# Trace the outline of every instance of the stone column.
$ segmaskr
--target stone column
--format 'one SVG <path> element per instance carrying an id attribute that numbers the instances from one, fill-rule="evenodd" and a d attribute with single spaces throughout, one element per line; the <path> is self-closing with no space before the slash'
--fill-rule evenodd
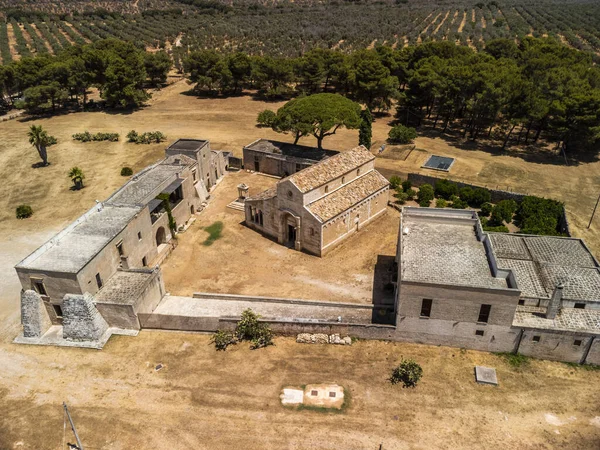
<path id="1" fill-rule="evenodd" d="M 554 319 L 560 309 L 563 292 L 564 287 L 562 283 L 558 283 L 553 292 L 548 305 L 546 313 L 546 318 L 550 319 Z"/>
<path id="2" fill-rule="evenodd" d="M 36 292 L 32 290 L 26 290 L 21 293 L 21 322 L 23 326 L 23 337 L 42 337 L 51 326 L 51 322 L 45 305 L 40 295 Z"/>

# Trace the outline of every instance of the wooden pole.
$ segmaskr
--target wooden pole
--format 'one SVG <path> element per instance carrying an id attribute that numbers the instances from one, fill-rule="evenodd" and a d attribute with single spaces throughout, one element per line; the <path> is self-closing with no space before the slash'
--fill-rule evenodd
<path id="1" fill-rule="evenodd" d="M 73 432 L 76 439 L 76 440 L 79 450 L 84 450 L 75 427 L 74 423 L 71 417 L 66 404 L 67 403 L 63 402 L 63 406 L 70 423 Z"/>
<path id="2" fill-rule="evenodd" d="M 592 215 L 588 224 L 587 228 L 588 230 L 591 226 L 596 210 L 600 201 L 600 194 L 599 196 L 596 203 L 592 213 Z"/>

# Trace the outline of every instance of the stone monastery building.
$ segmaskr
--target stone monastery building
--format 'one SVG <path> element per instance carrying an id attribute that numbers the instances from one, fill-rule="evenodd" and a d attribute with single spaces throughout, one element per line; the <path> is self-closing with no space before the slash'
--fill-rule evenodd
<path id="1" fill-rule="evenodd" d="M 23 332 L 14 342 L 101 348 L 111 334 L 137 334 L 141 328 L 213 332 L 220 329 L 232 329 L 241 313 L 249 307 L 269 322 L 275 332 L 285 334 L 320 333 L 451 346 L 497 352 L 516 352 L 530 356 L 571 362 L 600 364 L 600 266 L 581 239 L 484 232 L 475 211 L 408 207 L 402 208 L 395 260 L 373 276 L 392 288 L 382 301 L 362 304 L 194 292 L 192 298 L 166 295 L 159 266 L 175 245 L 173 234 L 189 226 L 228 167 L 223 153 L 211 151 L 208 141 L 181 139 L 166 149 L 166 158 L 136 174 L 107 200 L 97 205 L 15 266 L 22 285 L 21 304 Z M 362 146 L 324 159 L 278 181 L 273 188 L 244 200 L 245 225 L 293 248 L 321 256 L 387 211 L 389 182 L 374 169 L 374 156 Z"/>
<path id="2" fill-rule="evenodd" d="M 272 188 L 252 197 L 247 198 L 245 203 L 246 225 L 275 239 L 280 243 L 319 256 L 323 256 L 341 242 L 367 224 L 386 212 L 389 190 L 389 182 L 374 167 L 375 156 L 362 146 L 337 154 L 281 180 Z"/>

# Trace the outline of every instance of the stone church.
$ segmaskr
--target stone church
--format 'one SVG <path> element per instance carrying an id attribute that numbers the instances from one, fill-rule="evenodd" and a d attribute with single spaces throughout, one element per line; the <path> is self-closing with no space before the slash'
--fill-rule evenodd
<path id="1" fill-rule="evenodd" d="M 276 239 L 281 244 L 319 256 L 323 256 L 341 242 L 384 213 L 388 204 L 389 183 L 374 167 L 375 157 L 363 145 L 330 157 L 281 180 L 273 187 L 253 197 L 247 198 L 245 204 L 245 221 L 247 226 Z"/>

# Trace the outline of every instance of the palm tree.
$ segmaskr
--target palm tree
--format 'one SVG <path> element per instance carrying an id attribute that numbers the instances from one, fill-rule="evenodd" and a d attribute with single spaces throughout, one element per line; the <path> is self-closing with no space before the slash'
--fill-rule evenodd
<path id="1" fill-rule="evenodd" d="M 29 141 L 31 145 L 35 146 L 42 161 L 44 166 L 48 166 L 47 154 L 46 147 L 52 144 L 55 139 L 49 136 L 42 126 L 31 125 L 30 129 L 28 132 Z"/>
<path id="2" fill-rule="evenodd" d="M 72 167 L 69 172 L 68 175 L 74 183 L 75 189 L 80 190 L 83 186 L 83 180 L 85 176 L 83 172 L 80 168 L 76 167 Z"/>

